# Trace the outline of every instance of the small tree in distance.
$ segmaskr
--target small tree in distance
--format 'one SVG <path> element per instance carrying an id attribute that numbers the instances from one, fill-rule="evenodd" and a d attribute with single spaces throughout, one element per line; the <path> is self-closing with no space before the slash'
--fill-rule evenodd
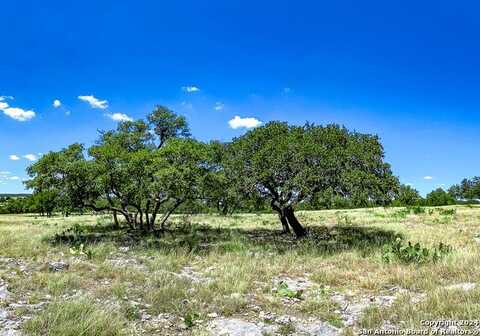
<path id="1" fill-rule="evenodd" d="M 436 206 L 453 205 L 456 203 L 454 198 L 451 195 L 441 188 L 438 188 L 427 194 L 425 201 L 426 205 L 431 206 Z"/>
<path id="2" fill-rule="evenodd" d="M 423 200 L 418 191 L 409 185 L 402 184 L 399 188 L 398 192 L 393 203 L 394 206 L 409 206 L 422 205 L 423 201 Z"/>

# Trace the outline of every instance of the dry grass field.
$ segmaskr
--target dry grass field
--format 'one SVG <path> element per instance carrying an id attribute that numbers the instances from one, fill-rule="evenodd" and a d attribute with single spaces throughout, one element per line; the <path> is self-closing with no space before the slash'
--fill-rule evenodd
<path id="1" fill-rule="evenodd" d="M 142 236 L 122 230 L 111 231 L 109 216 L 81 216 L 44 218 L 32 215 L 0 216 L 0 335 L 97 335 L 355 335 L 366 329 L 382 328 L 386 330 L 422 328 L 422 321 L 451 319 L 474 320 L 480 318 L 480 245 L 475 239 L 480 232 L 480 206 L 456 206 L 436 208 L 387 208 L 298 212 L 298 218 L 310 231 L 309 237 L 301 240 L 279 234 L 280 224 L 274 214 L 240 214 L 226 217 L 214 215 L 174 216 L 168 231 L 158 235 Z M 408 248 L 408 241 L 421 246 Z"/>

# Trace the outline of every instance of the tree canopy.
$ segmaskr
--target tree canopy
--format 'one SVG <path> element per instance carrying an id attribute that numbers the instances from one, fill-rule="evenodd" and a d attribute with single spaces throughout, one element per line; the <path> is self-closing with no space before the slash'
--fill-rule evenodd
<path id="1" fill-rule="evenodd" d="M 225 161 L 225 169 L 230 180 L 237 188 L 240 193 L 249 196 L 256 195 L 269 200 L 272 209 L 278 213 L 285 232 L 292 228 L 298 237 L 304 236 L 306 232 L 294 215 L 294 207 L 303 202 L 310 202 L 316 194 L 328 191 L 335 195 L 353 200 L 358 205 L 374 202 L 378 204 L 386 204 L 391 200 L 398 183 L 397 179 L 392 175 L 389 165 L 383 161 L 384 153 L 378 137 L 349 131 L 345 128 L 337 125 L 319 126 L 307 123 L 302 126 L 290 125 L 284 122 L 271 122 L 263 126 L 250 131 L 235 140 L 228 146 Z"/>
<path id="2" fill-rule="evenodd" d="M 179 117 L 169 110 L 158 106 L 147 118 L 148 123 L 141 120 L 120 122 L 116 130 L 102 132 L 96 143 L 88 149 L 88 157 L 83 146 L 79 144 L 74 144 L 58 152 L 50 152 L 28 168 L 28 172 L 31 178 L 27 183 L 28 187 L 34 189 L 35 193 L 50 192 L 54 194 L 57 202 L 62 202 L 74 208 L 87 208 L 97 211 L 112 210 L 117 224 L 117 214 L 121 214 L 131 229 L 154 230 L 158 213 L 161 209 L 163 213 L 160 223 L 161 228 L 172 212 L 180 205 L 188 200 L 200 197 L 202 193 L 203 180 L 208 178 L 211 171 L 211 160 L 209 146 L 190 138 L 187 124 L 183 117 Z"/>
<path id="3" fill-rule="evenodd" d="M 425 201 L 426 205 L 433 206 L 438 206 L 451 205 L 455 204 L 455 200 L 451 195 L 441 188 L 438 188 L 427 194 Z"/>
<path id="4" fill-rule="evenodd" d="M 355 206 L 387 205 L 397 193 L 398 181 L 392 174 L 389 164 L 384 162 L 384 150 L 377 136 L 350 131 L 338 125 L 321 126 L 308 123 L 300 126 L 275 121 L 249 131 L 228 143 L 216 141 L 205 143 L 192 139 L 186 119 L 159 105 L 143 120 L 120 122 L 115 130 L 101 131 L 96 142 L 87 149 L 82 144 L 73 144 L 62 150 L 48 153 L 27 169 L 31 179 L 25 184 L 41 199 L 47 200 L 67 212 L 73 209 L 87 209 L 112 212 L 116 225 L 120 225 L 117 216 L 122 216 L 129 228 L 147 231 L 162 229 L 170 215 L 184 204 L 195 202 L 216 208 L 219 212 L 228 213 L 237 208 L 263 207 L 266 203 L 278 214 L 285 232 L 293 230 L 298 238 L 307 233 L 294 214 L 296 206 L 316 203 L 320 197 L 347 201 Z"/>
<path id="5" fill-rule="evenodd" d="M 455 199 L 462 200 L 480 200 L 480 177 L 477 176 L 470 179 L 465 178 L 458 184 L 452 186 L 449 190 L 449 194 L 453 196 Z"/>

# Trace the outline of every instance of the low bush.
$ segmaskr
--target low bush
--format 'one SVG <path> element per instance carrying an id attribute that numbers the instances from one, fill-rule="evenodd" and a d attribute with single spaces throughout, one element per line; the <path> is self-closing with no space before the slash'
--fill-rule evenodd
<path id="1" fill-rule="evenodd" d="M 417 263 L 436 262 L 452 251 L 452 247 L 441 242 L 437 245 L 430 248 L 421 246 L 420 243 L 412 244 L 409 240 L 406 244 L 402 239 L 398 238 L 395 242 L 384 246 L 384 250 L 381 258 L 386 262 L 391 262 L 395 260 L 406 263 Z"/>

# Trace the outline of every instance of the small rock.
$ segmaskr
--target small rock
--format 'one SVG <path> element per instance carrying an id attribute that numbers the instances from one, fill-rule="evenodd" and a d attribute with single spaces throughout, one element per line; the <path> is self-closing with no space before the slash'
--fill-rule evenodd
<path id="1" fill-rule="evenodd" d="M 119 251 L 123 253 L 125 253 L 129 251 L 130 247 L 128 246 L 123 246 L 119 248 Z"/>
<path id="2" fill-rule="evenodd" d="M 9 296 L 9 292 L 7 288 L 7 285 L 1 285 L 0 288 L 0 300 L 6 300 Z"/>
<path id="3" fill-rule="evenodd" d="M 239 299 L 243 296 L 239 293 L 232 293 L 230 296 L 230 298 L 235 299 Z"/>
<path id="4" fill-rule="evenodd" d="M 472 290 L 476 288 L 476 283 L 458 283 L 460 284 L 455 284 L 448 286 L 445 287 L 445 289 L 450 290 L 461 290 L 468 291 Z"/>
<path id="5" fill-rule="evenodd" d="M 259 314 L 260 319 L 264 320 L 262 321 L 270 322 L 274 320 L 274 314 L 270 312 L 265 312 L 261 311 Z"/>
<path id="6" fill-rule="evenodd" d="M 283 315 L 275 319 L 275 321 L 277 324 L 286 325 L 292 322 L 292 318 L 291 317 L 287 315 Z"/>
<path id="7" fill-rule="evenodd" d="M 69 264 L 65 262 L 61 261 L 57 262 L 48 262 L 48 269 L 53 272 L 56 272 L 66 270 L 69 268 Z"/>
<path id="8" fill-rule="evenodd" d="M 213 313 L 209 313 L 207 316 L 210 318 L 214 318 L 218 317 L 218 314 L 214 312 Z"/>
<path id="9" fill-rule="evenodd" d="M 273 329 L 270 325 L 267 329 L 267 327 L 263 327 L 259 326 L 254 323 L 238 319 L 233 318 L 229 319 L 225 319 L 221 318 L 213 321 L 209 326 L 209 328 L 213 335 L 218 336 L 262 336 L 269 333 L 272 333 Z"/>
<path id="10" fill-rule="evenodd" d="M 274 288 L 277 289 L 282 284 L 286 284 L 290 290 L 295 291 L 304 291 L 313 285 L 311 281 L 306 278 L 298 278 L 282 277 L 278 277 L 273 279 L 274 284 Z"/>
<path id="11" fill-rule="evenodd" d="M 308 334 L 306 335 L 315 336 L 335 336 L 340 335 L 341 331 L 341 329 L 334 327 L 327 323 L 323 322 L 313 322 L 315 323 L 307 324 L 300 324 L 296 326 L 296 330 Z"/>

